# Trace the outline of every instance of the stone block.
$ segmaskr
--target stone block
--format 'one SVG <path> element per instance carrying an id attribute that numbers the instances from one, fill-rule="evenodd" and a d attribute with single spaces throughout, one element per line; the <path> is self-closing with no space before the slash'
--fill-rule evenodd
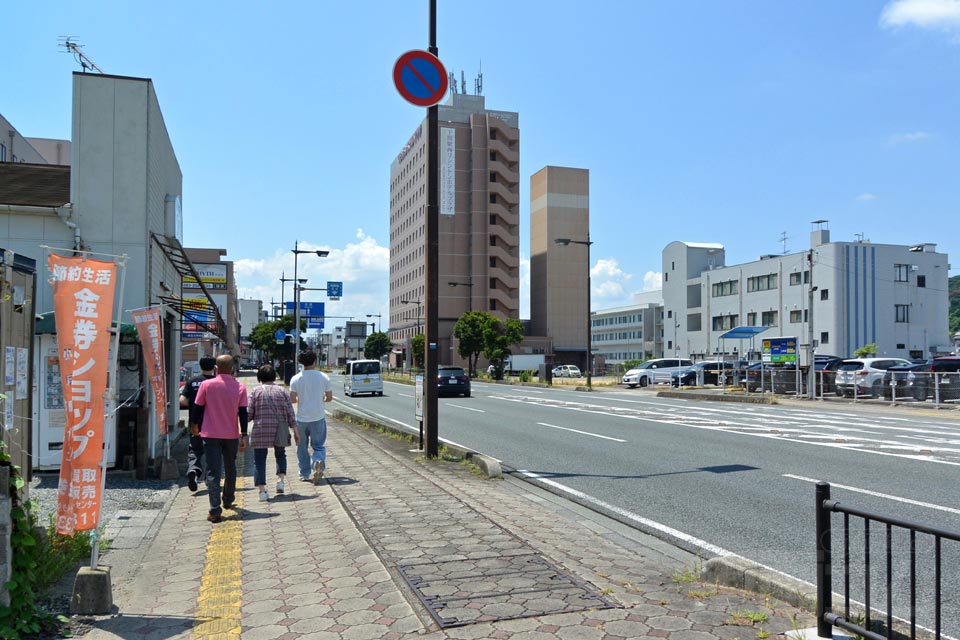
<path id="1" fill-rule="evenodd" d="M 164 458 L 160 461 L 159 470 L 159 480 L 174 480 L 178 479 L 180 475 L 178 462 L 171 458 Z"/>
<path id="2" fill-rule="evenodd" d="M 105 615 L 111 613 L 113 605 L 110 567 L 102 565 L 95 569 L 88 567 L 81 567 L 75 579 L 70 605 L 70 613 L 80 615 Z"/>

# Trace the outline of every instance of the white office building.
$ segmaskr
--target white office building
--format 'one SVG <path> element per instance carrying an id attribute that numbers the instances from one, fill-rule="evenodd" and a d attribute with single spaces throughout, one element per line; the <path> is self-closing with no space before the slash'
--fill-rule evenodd
<path id="1" fill-rule="evenodd" d="M 874 244 L 867 241 L 831 242 L 827 228 L 812 232 L 810 250 L 786 255 L 766 255 L 751 263 L 727 266 L 723 245 L 674 241 L 662 253 L 664 315 L 662 355 L 702 358 L 722 353 L 746 354 L 751 348 L 759 349 L 762 337 L 798 337 L 802 364 L 807 360 L 807 346 L 812 343 L 815 353 L 851 357 L 858 348 L 875 343 L 878 354 L 906 358 L 926 358 L 949 349 L 948 316 L 948 255 L 936 252 L 935 244 L 900 245 Z M 722 340 L 721 335 L 737 326 L 766 327 L 753 345 L 740 341 Z"/>
<path id="2" fill-rule="evenodd" d="M 595 311 L 591 315 L 591 344 L 595 359 L 609 364 L 618 364 L 630 360 L 644 360 L 659 356 L 662 352 L 662 291 L 658 290 L 635 295 L 633 304 L 627 306 Z"/>

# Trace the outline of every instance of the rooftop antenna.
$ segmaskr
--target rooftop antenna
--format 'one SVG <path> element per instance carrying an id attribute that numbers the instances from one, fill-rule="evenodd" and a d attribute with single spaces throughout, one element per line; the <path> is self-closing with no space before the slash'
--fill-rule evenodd
<path id="1" fill-rule="evenodd" d="M 464 94 L 468 93 L 467 92 L 467 86 L 465 77 L 465 73 L 462 69 L 461 72 L 461 92 Z"/>
<path id="2" fill-rule="evenodd" d="M 451 95 L 457 94 L 457 81 L 455 75 L 456 74 L 452 71 L 448 73 L 448 82 L 450 89 Z"/>
<path id="3" fill-rule="evenodd" d="M 73 36 L 60 36 L 61 43 L 58 46 L 64 47 L 68 52 L 73 54 L 75 60 L 79 63 L 82 68 L 85 74 L 88 69 L 92 69 L 101 74 L 106 73 L 100 68 L 81 50 L 83 46 L 73 41 Z"/>
<path id="4" fill-rule="evenodd" d="M 482 95 L 483 86 L 482 61 L 481 59 L 480 69 L 478 73 L 477 77 L 475 81 L 475 95 Z"/>
<path id="5" fill-rule="evenodd" d="M 787 241 L 789 238 L 786 231 L 781 233 L 780 241 L 782 244 L 782 254 L 785 255 L 787 254 Z"/>

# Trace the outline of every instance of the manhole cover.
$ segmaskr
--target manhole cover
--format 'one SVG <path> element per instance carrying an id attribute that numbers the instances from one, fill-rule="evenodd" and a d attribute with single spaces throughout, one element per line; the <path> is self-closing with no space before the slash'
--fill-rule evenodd
<path id="1" fill-rule="evenodd" d="M 518 555 L 431 563 L 398 565 L 398 571 L 442 629 L 470 624 L 595 609 L 615 608 L 615 604 L 604 597 L 588 584 L 561 570 L 541 556 L 534 554 Z"/>

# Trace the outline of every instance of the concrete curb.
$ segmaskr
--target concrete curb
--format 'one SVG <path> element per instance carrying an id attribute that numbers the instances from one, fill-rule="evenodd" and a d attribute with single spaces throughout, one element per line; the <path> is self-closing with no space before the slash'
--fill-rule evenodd
<path id="1" fill-rule="evenodd" d="M 674 390 L 665 390 L 661 391 L 657 391 L 657 397 L 666 398 L 710 401 L 773 405 L 778 404 L 776 398 L 766 395 L 748 395 L 733 393 L 719 394 L 721 393 Z"/>
<path id="2" fill-rule="evenodd" d="M 503 479 L 502 467 L 497 460 L 484 454 L 450 443 L 444 442 L 443 445 L 448 451 L 469 461 L 482 470 L 488 479 Z M 387 432 L 407 437 L 416 437 L 418 434 L 396 425 L 392 425 L 367 415 L 352 412 L 341 408 L 333 410 L 332 415 L 336 419 L 355 423 L 359 421 Z"/>
<path id="3" fill-rule="evenodd" d="M 722 556 L 709 559 L 704 563 L 701 573 L 702 580 L 709 583 L 716 582 L 722 585 L 742 589 L 756 593 L 767 594 L 801 609 L 813 611 L 815 607 L 817 594 L 815 585 L 809 583 L 760 565 L 739 556 Z"/>

